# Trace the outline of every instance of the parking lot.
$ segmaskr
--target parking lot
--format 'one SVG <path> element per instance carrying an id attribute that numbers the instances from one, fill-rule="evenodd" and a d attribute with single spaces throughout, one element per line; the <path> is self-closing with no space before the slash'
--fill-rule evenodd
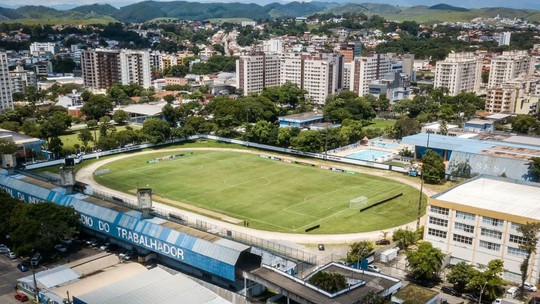
<path id="1" fill-rule="evenodd" d="M 21 272 L 16 265 L 22 262 L 22 258 L 18 258 L 13 260 L 2 254 L 0 257 L 0 303 L 5 304 L 10 304 L 21 303 L 14 299 L 15 289 L 17 279 L 31 275 L 32 275 L 32 271 Z M 99 249 L 75 244 L 65 253 L 61 253 L 58 260 L 50 263 L 45 262 L 38 266 L 35 271 L 35 273 L 64 264 L 68 262 L 94 255 L 99 252 Z"/>

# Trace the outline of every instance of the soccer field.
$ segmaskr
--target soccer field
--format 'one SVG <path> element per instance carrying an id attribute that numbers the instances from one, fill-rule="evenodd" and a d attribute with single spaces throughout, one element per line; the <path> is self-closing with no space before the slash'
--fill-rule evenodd
<path id="1" fill-rule="evenodd" d="M 251 228 L 294 233 L 303 233 L 306 229 L 316 225 L 321 227 L 309 233 L 348 233 L 380 230 L 411 222 L 416 219 L 417 213 L 419 192 L 412 187 L 387 179 L 370 175 L 341 173 L 323 169 L 262 158 L 255 154 L 218 151 L 195 151 L 193 155 L 185 156 L 156 163 L 147 163 L 155 158 L 177 154 L 159 152 L 152 154 L 136 155 L 104 165 L 97 170 L 108 169 L 107 173 L 95 176 L 96 181 L 105 186 L 133 194 L 137 186 L 153 188 L 155 195 L 221 213 L 240 220 L 242 226 L 244 221 L 248 221 Z M 400 193 L 404 195 L 362 212 L 350 208 L 350 200 L 363 196 L 367 197 L 369 205 L 388 198 Z"/>

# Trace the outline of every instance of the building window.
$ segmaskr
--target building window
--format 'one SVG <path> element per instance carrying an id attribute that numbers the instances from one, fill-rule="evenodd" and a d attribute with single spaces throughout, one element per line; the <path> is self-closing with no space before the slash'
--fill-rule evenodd
<path id="1" fill-rule="evenodd" d="M 448 220 L 436 218 L 437 217 L 431 217 L 430 215 L 429 219 L 429 223 L 432 224 L 441 226 L 446 227 L 448 226 Z"/>
<path id="2" fill-rule="evenodd" d="M 460 211 L 456 211 L 456 219 L 462 219 L 474 221 L 476 216 L 473 214 L 465 212 Z"/>
<path id="3" fill-rule="evenodd" d="M 497 231 L 483 228 L 481 228 L 481 235 L 483 236 L 487 236 L 492 238 L 501 239 L 502 237 L 502 232 Z"/>
<path id="4" fill-rule="evenodd" d="M 471 237 L 461 236 L 463 235 L 454 234 L 453 237 L 453 241 L 459 242 L 462 243 L 471 245 L 473 240 L 473 238 Z"/>
<path id="5" fill-rule="evenodd" d="M 493 218 L 483 216 L 482 221 L 485 225 L 486 224 L 498 227 L 502 227 L 504 222 L 505 221 Z"/>
<path id="6" fill-rule="evenodd" d="M 511 225 L 511 229 L 517 230 L 518 229 L 523 225 L 517 223 L 513 223 L 512 221 Z"/>
<path id="7" fill-rule="evenodd" d="M 474 226 L 461 223 L 456 222 L 454 227 L 455 227 L 456 230 L 459 230 L 464 231 L 470 233 L 474 233 Z"/>
<path id="8" fill-rule="evenodd" d="M 441 207 L 435 206 L 430 206 L 430 211 L 434 213 L 445 215 L 447 215 L 449 214 L 449 210 L 450 209 Z"/>
<path id="9" fill-rule="evenodd" d="M 526 239 L 522 236 L 514 235 L 510 234 L 509 239 L 509 241 L 513 243 L 522 244 L 526 243 Z"/>
<path id="10" fill-rule="evenodd" d="M 481 240 L 480 239 L 479 245 L 480 247 L 485 248 L 490 250 L 499 251 L 500 251 L 501 244 L 497 244 Z"/>
<path id="11" fill-rule="evenodd" d="M 507 249 L 507 253 L 510 255 L 520 257 L 527 257 L 527 252 L 524 250 L 517 248 L 512 247 L 508 247 Z"/>
<path id="12" fill-rule="evenodd" d="M 447 232 L 431 228 L 428 228 L 428 235 L 429 235 L 442 238 L 446 238 L 447 236 Z"/>

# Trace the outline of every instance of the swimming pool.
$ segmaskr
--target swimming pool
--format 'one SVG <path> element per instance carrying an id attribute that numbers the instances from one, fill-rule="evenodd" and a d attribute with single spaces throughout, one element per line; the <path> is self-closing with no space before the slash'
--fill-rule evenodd
<path id="1" fill-rule="evenodd" d="M 370 145 L 377 147 L 392 148 L 398 147 L 398 144 L 391 143 L 379 141 L 373 141 L 369 143 L 371 144 Z"/>
<path id="2" fill-rule="evenodd" d="M 365 150 L 361 150 L 346 156 L 347 158 L 351 158 L 360 160 L 369 161 L 375 161 L 381 158 L 390 156 L 393 154 L 387 151 L 386 151 L 371 149 L 367 149 Z"/>

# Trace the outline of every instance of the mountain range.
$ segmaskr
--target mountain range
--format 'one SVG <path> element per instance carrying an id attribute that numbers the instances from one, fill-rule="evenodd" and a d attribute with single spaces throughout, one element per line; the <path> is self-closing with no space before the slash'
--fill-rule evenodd
<path id="1" fill-rule="evenodd" d="M 348 12 L 362 12 L 369 15 L 377 14 L 390 20 L 414 20 L 420 22 L 465 21 L 478 17 L 494 17 L 498 15 L 502 17 L 513 18 L 523 18 L 533 21 L 540 21 L 540 11 L 528 9 L 492 8 L 472 9 L 440 3 L 430 6 L 423 5 L 409 6 L 369 3 L 308 2 L 287 2 L 262 5 L 250 3 L 224 3 L 218 2 L 208 3 L 180 1 L 161 2 L 155 1 L 143 1 L 118 8 L 108 4 L 94 4 L 78 6 L 67 10 L 62 10 L 44 6 L 23 6 L 15 8 L 0 7 L 0 22 L 4 21 L 8 22 L 27 21 L 49 23 L 58 23 L 80 21 L 107 23 L 116 20 L 124 22 L 144 22 L 158 18 L 174 18 L 190 20 L 222 19 L 231 18 L 262 19 L 281 17 L 291 17 L 306 16 L 316 13 L 332 13 L 339 15 Z"/>

